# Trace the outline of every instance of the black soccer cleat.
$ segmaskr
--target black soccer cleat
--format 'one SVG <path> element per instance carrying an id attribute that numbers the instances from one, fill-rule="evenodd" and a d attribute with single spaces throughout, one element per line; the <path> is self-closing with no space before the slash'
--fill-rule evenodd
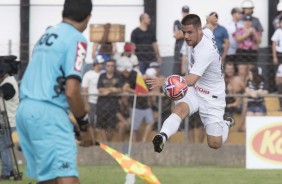
<path id="1" fill-rule="evenodd" d="M 164 144 L 163 138 L 164 136 L 167 140 L 167 135 L 165 133 L 161 132 L 160 134 L 155 135 L 152 141 L 152 142 L 154 146 L 154 151 L 159 153 L 163 150 Z"/>
<path id="2" fill-rule="evenodd" d="M 158 134 L 156 135 L 155 135 L 152 141 L 152 142 L 154 146 L 154 151 L 160 153 L 162 150 L 164 146 L 163 142 L 163 138 L 162 135 Z"/>
<path id="3" fill-rule="evenodd" d="M 229 122 L 229 124 L 226 123 L 229 127 L 230 128 L 235 125 L 235 120 L 231 117 L 225 114 L 224 115 L 224 120 Z"/>

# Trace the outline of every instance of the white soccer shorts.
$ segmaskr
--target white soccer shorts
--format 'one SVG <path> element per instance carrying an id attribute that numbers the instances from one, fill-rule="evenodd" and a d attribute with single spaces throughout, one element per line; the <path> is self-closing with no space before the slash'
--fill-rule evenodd
<path id="1" fill-rule="evenodd" d="M 226 103 L 225 100 L 225 96 L 218 97 L 210 94 L 206 94 L 199 92 L 196 91 L 194 87 L 189 87 L 185 97 L 177 101 L 175 101 L 175 104 L 182 102 L 187 103 L 189 107 L 190 111 L 189 116 L 198 111 L 202 121 L 205 128 L 207 128 L 207 124 L 208 126 L 208 130 L 206 129 L 207 134 L 212 136 L 219 136 L 222 134 L 217 131 L 211 129 L 214 129 L 212 128 L 218 129 L 219 124 L 222 128 L 224 125 L 223 117 L 225 110 Z M 219 133 L 209 133 L 211 132 L 217 132 Z M 211 135 L 212 134 L 217 134 L 215 135 Z M 211 125 L 214 124 L 214 126 Z"/>

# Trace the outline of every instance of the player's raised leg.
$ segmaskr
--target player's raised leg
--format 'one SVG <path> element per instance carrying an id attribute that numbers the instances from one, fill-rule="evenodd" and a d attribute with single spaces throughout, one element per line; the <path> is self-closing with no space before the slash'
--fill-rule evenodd
<path id="1" fill-rule="evenodd" d="M 229 121 L 224 120 L 222 124 L 218 123 L 216 123 L 210 124 L 206 126 L 206 130 L 208 146 L 211 148 L 216 149 L 220 148 L 226 141 L 228 138 L 229 132 L 229 128 L 233 125 L 234 121 L 233 119 L 229 119 L 231 120 Z"/>
<path id="2" fill-rule="evenodd" d="M 172 113 L 164 122 L 159 134 L 156 135 L 153 139 L 154 148 L 155 152 L 161 152 L 163 148 L 164 143 L 174 134 L 177 132 L 181 122 L 187 115 L 191 115 L 199 110 L 198 99 L 194 88 L 192 87 L 188 87 L 188 91 L 184 97 L 179 100 L 174 101 L 175 105 L 172 111 Z"/>
<path id="3" fill-rule="evenodd" d="M 234 124 L 234 120 L 230 117 L 224 117 L 224 112 L 225 102 L 224 98 L 218 99 L 207 98 L 204 98 L 200 99 L 200 109 L 202 110 L 200 113 L 201 119 L 205 127 L 206 132 L 207 136 L 207 141 L 210 148 L 217 149 L 221 147 L 226 141 L 228 138 L 229 132 L 229 128 Z"/>
<path id="4" fill-rule="evenodd" d="M 154 148 L 155 152 L 159 152 L 160 153 L 162 151 L 164 144 L 167 140 L 170 137 L 177 132 L 181 122 L 189 113 L 190 112 L 189 107 L 187 103 L 182 102 L 176 104 L 174 109 L 171 115 L 165 120 L 161 129 L 160 133 L 156 135 L 153 139 Z"/>

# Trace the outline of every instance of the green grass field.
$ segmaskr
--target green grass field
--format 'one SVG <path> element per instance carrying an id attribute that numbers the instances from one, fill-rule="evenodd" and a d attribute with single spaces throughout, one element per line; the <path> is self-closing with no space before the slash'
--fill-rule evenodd
<path id="1" fill-rule="evenodd" d="M 162 167 L 152 166 L 151 168 L 156 176 L 158 177 L 162 184 L 282 184 L 282 174 L 281 170 L 247 170 L 244 168 L 234 168 L 212 167 Z M 116 165 L 101 166 L 85 165 L 80 165 L 79 168 L 81 184 L 123 184 L 125 180 L 125 174 L 118 164 Z M 14 182 L 16 181 L 4 182 L 3 181 L 0 183 L 7 184 L 13 183 L 28 184 L 30 183 L 35 184 L 36 182 L 24 176 L 22 181 Z M 144 184 L 144 182 L 136 176 L 136 184 Z M 21 171 L 24 171 L 23 167 L 20 167 Z"/>

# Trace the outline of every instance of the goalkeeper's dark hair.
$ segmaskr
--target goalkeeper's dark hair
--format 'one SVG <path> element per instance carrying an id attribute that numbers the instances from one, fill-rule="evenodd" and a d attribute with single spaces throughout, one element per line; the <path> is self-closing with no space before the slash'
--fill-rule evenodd
<path id="1" fill-rule="evenodd" d="M 63 12 L 62 14 L 63 18 L 67 18 L 77 22 L 81 22 L 87 18 L 91 13 L 92 9 L 92 1 L 90 0 L 65 0 Z"/>

